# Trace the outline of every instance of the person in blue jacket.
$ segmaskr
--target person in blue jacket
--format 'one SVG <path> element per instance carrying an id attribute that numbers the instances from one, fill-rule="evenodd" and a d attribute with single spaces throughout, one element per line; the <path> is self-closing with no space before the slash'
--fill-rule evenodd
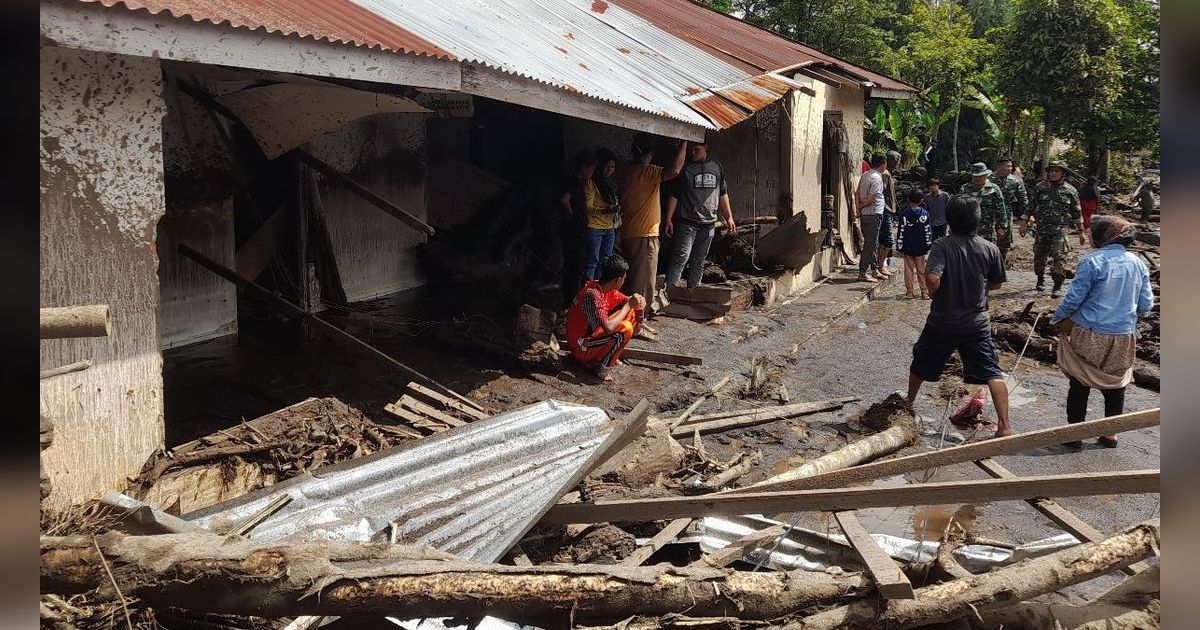
<path id="1" fill-rule="evenodd" d="M 914 188 L 907 195 L 908 207 L 898 214 L 897 248 L 903 256 L 906 292 L 907 298 L 917 298 L 914 284 L 919 285 L 921 299 L 929 300 L 929 295 L 925 278 L 926 258 L 933 240 L 929 214 L 923 204 L 924 196 L 919 189 Z"/>

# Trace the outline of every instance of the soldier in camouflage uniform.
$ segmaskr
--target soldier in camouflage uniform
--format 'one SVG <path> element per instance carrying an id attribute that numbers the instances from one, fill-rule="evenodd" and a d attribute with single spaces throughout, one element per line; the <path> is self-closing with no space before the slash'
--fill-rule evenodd
<path id="1" fill-rule="evenodd" d="M 1081 208 L 1077 190 L 1065 180 L 1066 163 L 1062 161 L 1052 161 L 1046 171 L 1047 178 L 1037 184 L 1029 210 L 1029 219 L 1035 222 L 1034 269 L 1037 276 L 1037 290 L 1044 290 L 1044 276 L 1047 260 L 1051 263 L 1050 271 L 1053 282 L 1052 297 L 1059 297 L 1062 285 L 1065 279 L 1064 261 L 1067 250 L 1066 231 L 1070 228 L 1079 229 L 1079 241 L 1081 245 L 1086 243 L 1082 228 Z M 1028 228 L 1023 224 L 1021 230 L 1022 237 Z"/>
<path id="2" fill-rule="evenodd" d="M 989 179 L 1001 189 L 1004 199 L 1010 210 L 1011 218 L 1014 221 L 1021 219 L 1024 215 L 1028 202 L 1028 194 L 1023 180 L 1012 173 L 1013 168 L 1011 159 L 1007 157 L 1001 157 L 996 162 L 996 171 Z M 1004 236 L 997 238 L 997 244 L 1002 254 L 1002 258 L 1006 258 L 1012 242 L 1011 229 L 1005 231 Z"/>
<path id="3" fill-rule="evenodd" d="M 1000 246 L 1000 241 L 1012 242 L 1008 232 L 1011 228 L 1011 216 L 1001 188 L 987 179 L 992 172 L 982 163 L 974 163 L 971 168 L 972 180 L 961 187 L 960 193 L 980 199 L 981 217 L 977 232 L 980 237 L 997 244 L 1001 251 L 1001 262 L 1006 261 L 1007 247 Z"/>

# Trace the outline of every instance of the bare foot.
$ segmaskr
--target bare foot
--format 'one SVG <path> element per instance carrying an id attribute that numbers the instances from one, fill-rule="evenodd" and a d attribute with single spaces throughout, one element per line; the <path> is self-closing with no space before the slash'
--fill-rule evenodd
<path id="1" fill-rule="evenodd" d="M 611 372 L 611 368 L 602 366 L 596 368 L 595 373 L 602 381 L 607 382 L 611 382 L 613 379 Z"/>
<path id="2" fill-rule="evenodd" d="M 657 330 L 644 322 L 640 324 L 643 330 L 652 334 L 657 334 L 658 332 Z"/>
<path id="3" fill-rule="evenodd" d="M 876 283 L 879 281 L 873 277 L 864 275 L 859 275 L 857 280 L 861 282 Z"/>
<path id="4" fill-rule="evenodd" d="M 658 337 L 654 334 L 647 330 L 642 330 L 633 336 L 636 338 L 652 342 L 658 342 Z"/>
<path id="5" fill-rule="evenodd" d="M 997 430 L 993 437 L 997 438 L 1010 436 L 1014 434 L 1011 428 L 1005 428 L 1001 429 L 997 429 Z"/>

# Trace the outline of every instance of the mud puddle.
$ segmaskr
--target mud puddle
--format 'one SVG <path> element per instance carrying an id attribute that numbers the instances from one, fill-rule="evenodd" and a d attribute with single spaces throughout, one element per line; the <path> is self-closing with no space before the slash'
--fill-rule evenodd
<path id="1" fill-rule="evenodd" d="M 920 541 L 935 541 L 941 539 L 947 532 L 960 534 L 973 532 L 982 510 L 973 504 L 944 504 L 925 506 L 910 506 L 862 509 L 855 512 L 857 518 L 867 531 L 873 534 L 885 534 Z M 899 487 L 911 482 L 902 474 L 875 480 L 869 485 L 873 487 Z M 822 514 L 823 519 L 827 520 L 829 531 L 836 532 L 838 528 L 831 514 Z"/>

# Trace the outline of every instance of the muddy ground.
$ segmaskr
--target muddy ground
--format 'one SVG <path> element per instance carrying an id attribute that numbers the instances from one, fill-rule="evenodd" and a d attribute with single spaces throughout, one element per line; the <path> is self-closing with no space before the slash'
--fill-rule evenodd
<path id="1" fill-rule="evenodd" d="M 555 374 L 518 370 L 489 356 L 440 344 L 430 330 L 438 316 L 413 307 L 413 296 L 370 303 L 330 318 L 380 349 L 479 402 L 487 411 L 498 412 L 550 398 L 599 406 L 614 414 L 625 412 L 645 397 L 665 416 L 678 412 L 725 375 L 731 382 L 696 413 L 779 405 L 781 389 L 792 402 L 852 396 L 862 399 L 839 410 L 706 437 L 703 445 L 713 457 L 727 461 L 740 451 L 761 450 L 763 461 L 739 483 L 758 481 L 837 448 L 867 431 L 854 420 L 868 405 L 905 386 L 912 347 L 928 314 L 929 302 L 904 299 L 902 281 L 875 288 L 853 281 L 849 270 L 811 290 L 775 306 L 734 313 L 713 324 L 665 318 L 655 320 L 662 342 L 641 347 L 702 356 L 703 366 L 682 367 L 630 361 L 615 372 L 613 382 L 602 383 L 569 361 Z M 166 353 L 167 445 L 178 444 L 315 396 L 336 396 L 377 422 L 391 423 L 382 406 L 399 398 L 408 378 L 328 343 L 268 341 L 244 335 L 241 342 L 214 341 Z M 1020 544 L 1061 532 L 1022 501 L 987 504 L 865 510 L 859 517 L 870 531 L 930 539 L 939 538 L 953 517 L 965 531 Z M 1018 475 L 1157 468 L 1159 464 L 1159 430 L 1148 429 L 1122 435 L 1119 449 L 1103 449 L 1090 442 L 1081 452 L 1049 448 L 997 459 Z M 1012 421 L 1017 432 L 1063 424 L 1067 381 L 1053 366 L 1027 358 L 1013 378 Z M 1158 514 L 1158 495 L 1061 499 L 1062 504 L 1102 531 L 1110 532 Z M 1016 255 L 1009 283 L 992 296 L 993 313 L 1013 313 L 1035 299 L 1038 309 L 1052 310 L 1056 303 L 1047 292 L 1034 292 L 1031 265 Z M 936 448 L 943 442 L 940 420 L 947 410 L 946 392 L 956 393 L 951 409 L 966 399 L 950 378 L 943 387 L 925 386 L 916 409 L 930 420 L 924 438 L 905 452 Z M 970 464 L 942 468 L 931 475 L 909 475 L 907 481 L 984 479 L 988 476 Z M 1131 385 L 1125 408 L 1130 411 L 1158 406 L 1158 393 Z M 752 368 L 761 361 L 775 386 L 753 393 L 745 392 Z M 1055 598 L 1073 602 L 1102 591 L 1114 580 L 1097 580 Z M 837 529 L 827 514 L 805 514 L 797 522 L 804 527 Z M 1092 396 L 1088 417 L 1102 416 L 1102 399 Z M 1001 366 L 1009 370 L 1017 357 L 1004 351 Z M 1014 253 L 1032 245 L 1031 239 L 1017 238 Z M 951 430 L 946 445 L 970 437 Z M 882 485 L 904 483 L 904 479 L 884 479 Z"/>

